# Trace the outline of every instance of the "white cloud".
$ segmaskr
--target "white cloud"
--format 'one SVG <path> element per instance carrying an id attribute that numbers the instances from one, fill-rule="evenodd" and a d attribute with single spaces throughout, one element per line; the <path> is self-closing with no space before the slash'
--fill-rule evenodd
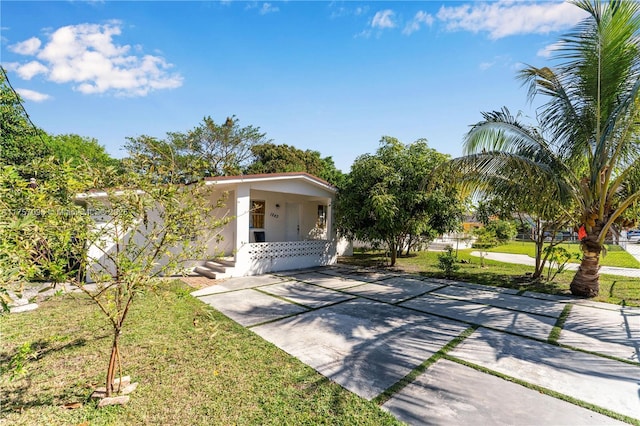
<path id="1" fill-rule="evenodd" d="M 264 2 L 259 12 L 262 16 L 263 15 L 270 13 L 278 12 L 279 10 L 279 8 L 275 6 L 274 6 L 270 3 L 268 3 Z"/>
<path id="2" fill-rule="evenodd" d="M 366 38 L 364 39 L 371 37 L 372 33 L 372 31 L 368 29 L 366 29 L 354 35 L 354 38 Z"/>
<path id="3" fill-rule="evenodd" d="M 35 75 L 47 73 L 48 69 L 45 65 L 37 61 L 31 61 L 25 64 L 15 64 L 14 69 L 23 80 L 29 80 L 35 76 Z"/>
<path id="4" fill-rule="evenodd" d="M 260 7 L 260 3 L 256 1 L 251 1 L 246 4 L 244 9 L 247 10 L 258 9 L 258 14 L 265 15 L 271 13 L 278 12 L 279 8 L 271 3 L 265 1 Z"/>
<path id="5" fill-rule="evenodd" d="M 336 2 L 333 2 L 328 5 L 332 10 L 330 16 L 333 19 L 337 18 L 341 18 L 353 15 L 354 16 L 361 16 L 367 13 L 369 9 L 369 6 L 359 6 L 354 9 L 353 8 L 349 8 L 342 6 L 336 6 Z"/>
<path id="6" fill-rule="evenodd" d="M 32 61 L 23 65 L 13 66 L 21 78 L 29 79 L 38 74 L 44 74 L 48 80 L 58 83 L 72 83 L 74 89 L 86 94 L 111 93 L 121 96 L 144 96 L 154 90 L 176 88 L 182 86 L 182 76 L 168 72 L 173 66 L 160 56 L 131 54 L 131 46 L 114 44 L 114 37 L 121 34 L 121 25 L 118 21 L 103 25 L 93 24 L 72 25 L 59 28 L 51 33 L 47 42 L 41 49 L 31 52 L 39 61 Z M 16 44 L 22 46 L 28 41 L 32 47 L 36 45 L 32 39 Z"/>
<path id="7" fill-rule="evenodd" d="M 394 13 L 392 10 L 388 9 L 387 10 L 379 11 L 375 14 L 371 22 L 371 27 L 380 29 L 393 28 L 396 26 L 395 22 L 393 21 Z"/>
<path id="8" fill-rule="evenodd" d="M 29 39 L 9 46 L 9 50 L 22 55 L 33 55 L 37 52 L 41 45 L 41 41 L 35 37 Z"/>
<path id="9" fill-rule="evenodd" d="M 0 26 L 0 42 L 4 43 L 8 43 L 8 38 L 3 35 L 5 33 L 10 30 L 10 27 L 8 27 Z"/>
<path id="10" fill-rule="evenodd" d="M 445 22 L 448 30 L 465 30 L 475 32 L 488 32 L 490 38 L 495 39 L 513 35 L 534 33 L 543 34 L 570 28 L 586 17 L 586 12 L 571 4 L 545 1 L 538 3 L 514 1 L 510 0 L 501 0 L 491 3 L 475 3 L 452 7 L 442 6 L 437 15 L 438 19 Z"/>
<path id="11" fill-rule="evenodd" d="M 495 61 L 491 62 L 481 62 L 479 66 L 480 70 L 484 71 L 489 69 L 495 65 Z"/>
<path id="12" fill-rule="evenodd" d="M 562 47 L 562 42 L 557 42 L 546 46 L 538 51 L 537 55 L 541 57 L 547 58 L 551 57 L 554 52 L 558 50 Z"/>
<path id="13" fill-rule="evenodd" d="M 479 63 L 478 67 L 481 71 L 485 71 L 492 68 L 497 67 L 513 69 L 513 63 L 512 58 L 508 55 L 499 55 L 494 57 L 490 60 Z"/>
<path id="14" fill-rule="evenodd" d="M 423 11 L 418 11 L 412 20 L 407 24 L 403 30 L 403 34 L 408 35 L 419 30 L 423 24 L 427 26 L 431 26 L 434 21 L 434 17 L 430 14 Z"/>
<path id="15" fill-rule="evenodd" d="M 29 89 L 17 88 L 16 91 L 22 98 L 35 102 L 42 102 L 51 98 L 49 95 L 45 94 L 35 91 Z"/>
<path id="16" fill-rule="evenodd" d="M 368 12 L 369 8 L 369 6 L 359 6 L 361 7 L 357 7 L 354 11 L 354 15 L 359 16 L 363 15 Z"/>

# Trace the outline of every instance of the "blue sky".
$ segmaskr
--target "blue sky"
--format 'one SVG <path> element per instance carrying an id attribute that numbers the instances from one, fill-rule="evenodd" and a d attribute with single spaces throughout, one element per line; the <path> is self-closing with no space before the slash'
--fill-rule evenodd
<path id="1" fill-rule="evenodd" d="M 395 136 L 406 144 L 425 137 L 431 147 L 454 156 L 461 155 L 462 139 L 471 124 L 481 120 L 481 112 L 508 106 L 513 112 L 521 110 L 534 118 L 535 113 L 515 75 L 522 64 L 549 65 L 549 47 L 584 16 L 578 8 L 558 1 L 474 1 L 340 2 L 304 1 L 270 2 L 226 1 L 221 2 L 109 1 L 1 1 L 1 60 L 14 87 L 21 93 L 33 122 L 51 134 L 75 133 L 96 138 L 114 157 L 126 156 L 122 148 L 126 138 L 145 134 L 163 138 L 167 132 L 186 131 L 198 125 L 206 115 L 219 122 L 235 114 L 243 125 L 259 126 L 274 143 L 287 144 L 333 157 L 337 167 L 347 172 L 357 155 L 374 152 L 382 135 Z"/>

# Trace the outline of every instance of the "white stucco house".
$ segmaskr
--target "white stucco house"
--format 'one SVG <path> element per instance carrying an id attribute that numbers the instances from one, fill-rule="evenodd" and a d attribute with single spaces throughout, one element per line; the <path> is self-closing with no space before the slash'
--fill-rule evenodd
<path id="1" fill-rule="evenodd" d="M 346 242 L 338 243 L 335 230 L 333 208 L 336 192 L 336 188 L 320 178 L 301 172 L 214 177 L 204 179 L 207 185 L 214 185 L 214 196 L 227 192 L 226 211 L 219 211 L 220 215 L 227 215 L 235 218 L 221 231 L 222 241 L 211 244 L 209 255 L 213 258 L 194 268 L 196 272 L 209 277 L 254 275 L 269 272 L 334 264 L 338 255 L 349 251 Z"/>
<path id="2" fill-rule="evenodd" d="M 211 199 L 212 204 L 226 194 L 225 208 L 216 209 L 215 214 L 219 217 L 230 217 L 234 218 L 219 232 L 220 239 L 212 238 L 208 243 L 206 258 L 194 262 L 191 266 L 193 272 L 212 278 L 238 277 L 294 269 L 336 264 L 338 254 L 350 254 L 350 245 L 344 241 L 338 242 L 335 229 L 333 206 L 337 189 L 320 178 L 301 172 L 284 173 L 215 177 L 205 178 L 205 185 L 212 186 Z M 108 245 L 116 243 L 101 241 L 99 246 L 95 244 L 89 247 L 90 257 L 96 258 L 108 251 Z M 82 197 L 84 201 L 91 199 L 98 201 L 100 193 Z M 95 217 L 96 223 L 100 227 L 101 218 Z M 134 232 L 137 238 L 141 238 L 142 232 Z M 86 279 L 91 280 L 91 266 Z"/>

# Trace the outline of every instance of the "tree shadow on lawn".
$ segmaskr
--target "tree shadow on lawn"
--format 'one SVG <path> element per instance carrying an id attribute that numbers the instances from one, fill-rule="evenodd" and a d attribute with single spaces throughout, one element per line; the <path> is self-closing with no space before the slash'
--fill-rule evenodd
<path id="1" fill-rule="evenodd" d="M 40 339 L 14 348 L 12 352 L 0 352 L 0 381 L 5 382 L 0 391 L 0 414 L 7 414 L 12 412 L 21 411 L 27 408 L 52 405 L 55 399 L 63 400 L 72 395 L 76 397 L 74 389 L 60 388 L 61 394 L 57 395 L 49 392 L 42 392 L 35 395 L 30 389 L 34 383 L 31 376 L 30 367 L 44 358 L 55 353 L 85 346 L 89 341 L 84 338 L 78 338 L 59 346 L 55 340 Z M 111 336 L 107 334 L 90 339 L 97 341 Z M 20 374 L 18 368 L 24 368 L 24 373 Z M 6 386 L 9 382 L 12 386 Z"/>

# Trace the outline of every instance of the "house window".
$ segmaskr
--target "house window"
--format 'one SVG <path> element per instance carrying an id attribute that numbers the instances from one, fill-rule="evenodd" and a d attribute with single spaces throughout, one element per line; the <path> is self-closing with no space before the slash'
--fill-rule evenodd
<path id="1" fill-rule="evenodd" d="M 316 226 L 319 228 L 325 228 L 326 224 L 326 217 L 327 207 L 324 205 L 318 205 L 317 214 L 317 221 Z"/>
<path id="2" fill-rule="evenodd" d="M 259 200 L 252 200 L 251 203 L 250 228 L 264 228 L 265 218 L 265 201 Z"/>

